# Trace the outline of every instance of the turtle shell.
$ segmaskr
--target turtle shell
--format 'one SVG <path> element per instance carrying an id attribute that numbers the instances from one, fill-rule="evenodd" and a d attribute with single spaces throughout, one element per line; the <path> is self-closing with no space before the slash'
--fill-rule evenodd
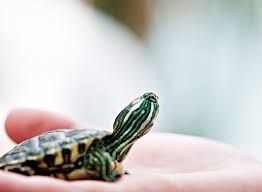
<path id="1" fill-rule="evenodd" d="M 10 151 L 0 158 L 0 169 L 2 169 L 27 175 L 45 175 L 70 180 L 93 177 L 94 171 L 90 170 L 89 174 L 86 169 L 83 168 L 84 154 L 86 154 L 95 141 L 98 141 L 111 133 L 106 131 L 102 131 L 87 129 L 61 129 L 59 130 L 51 131 L 27 140 L 19 144 Z"/>

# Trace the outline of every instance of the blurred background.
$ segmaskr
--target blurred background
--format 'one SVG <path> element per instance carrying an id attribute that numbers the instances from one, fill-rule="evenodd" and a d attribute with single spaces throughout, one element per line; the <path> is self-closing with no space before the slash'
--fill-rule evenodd
<path id="1" fill-rule="evenodd" d="M 160 112 L 154 131 L 172 132 L 195 135 L 218 140 L 233 145 L 262 160 L 262 59 L 262 3 L 258 0 L 202 0 L 196 1 L 166 0 L 162 1 L 146 0 L 28 0 L 0 0 L 0 122 L 2 127 L 8 111 L 13 108 L 20 107 L 38 108 L 62 114 L 84 122 L 111 130 L 112 124 L 118 112 L 131 100 L 147 91 L 154 91 L 160 98 Z M 2 130 L 0 137 L 1 153 L 10 149 L 13 145 Z"/>

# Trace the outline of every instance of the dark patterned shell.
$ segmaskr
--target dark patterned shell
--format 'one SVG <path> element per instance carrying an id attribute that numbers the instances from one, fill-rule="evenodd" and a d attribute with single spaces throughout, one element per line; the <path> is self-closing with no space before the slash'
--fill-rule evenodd
<path id="1" fill-rule="evenodd" d="M 14 148 L 2 157 L 0 159 L 0 169 L 9 169 L 13 167 L 18 170 L 17 172 L 21 171 L 21 167 L 25 166 L 34 167 L 34 171 L 37 170 L 44 170 L 47 172 L 41 175 L 49 175 L 48 171 L 50 167 L 53 168 L 58 168 L 65 169 L 64 165 L 72 164 L 76 163 L 79 158 L 85 153 L 92 144 L 94 140 L 99 140 L 106 136 L 110 134 L 110 133 L 106 131 L 102 131 L 87 129 L 59 129 L 61 130 L 51 131 L 27 140 L 19 144 Z"/>

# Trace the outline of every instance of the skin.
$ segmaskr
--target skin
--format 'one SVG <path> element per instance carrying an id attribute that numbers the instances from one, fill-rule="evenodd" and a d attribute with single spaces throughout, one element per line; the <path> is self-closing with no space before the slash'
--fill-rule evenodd
<path id="1" fill-rule="evenodd" d="M 255 192 L 262 192 L 262 164 L 254 159 L 227 145 L 213 141 L 201 138 L 175 134 L 159 133 L 149 133 L 137 142 L 124 162 L 124 166 L 129 170 L 131 174 L 124 176 L 116 182 L 90 181 L 79 181 L 69 182 L 62 180 L 38 176 L 29 177 L 7 172 L 0 172 L 0 185 L 2 191 L 16 192 L 20 191 L 24 192 L 37 191 L 41 192 L 64 191 L 69 192 L 73 191 L 86 192 L 90 191 L 97 192 L 110 191 L 114 192 L 127 191 L 151 191 L 200 192 L 246 192 L 250 191 Z M 46 112 L 36 110 L 20 109 L 11 112 L 7 117 L 5 125 L 6 131 L 12 140 L 16 142 L 20 142 L 28 138 L 46 131 L 65 127 L 76 128 L 81 126 L 71 120 Z"/>

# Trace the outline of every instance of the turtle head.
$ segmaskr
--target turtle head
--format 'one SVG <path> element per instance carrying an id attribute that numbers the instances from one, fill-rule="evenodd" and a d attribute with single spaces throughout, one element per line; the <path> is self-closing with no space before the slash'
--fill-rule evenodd
<path id="1" fill-rule="evenodd" d="M 120 112 L 115 121 L 113 127 L 115 133 L 118 132 L 122 132 L 121 137 L 125 137 L 129 136 L 133 138 L 133 139 L 138 138 L 142 136 L 150 130 L 158 113 L 159 107 L 158 101 L 158 97 L 153 93 L 148 92 L 150 93 L 146 93 L 132 101 L 129 105 Z"/>
<path id="2" fill-rule="evenodd" d="M 108 145 L 108 150 L 110 151 L 112 158 L 120 162 L 125 158 L 131 147 L 135 141 L 147 133 L 151 128 L 158 113 L 159 107 L 158 101 L 158 97 L 153 93 L 146 93 L 141 96 L 132 101 L 132 102 L 121 111 L 115 120 L 113 127 L 114 130 L 112 136 Z"/>

